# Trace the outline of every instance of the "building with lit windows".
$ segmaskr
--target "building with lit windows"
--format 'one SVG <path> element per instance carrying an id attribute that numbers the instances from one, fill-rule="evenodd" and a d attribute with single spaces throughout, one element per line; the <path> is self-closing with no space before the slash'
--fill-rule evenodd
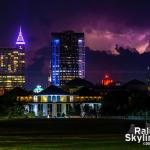
<path id="1" fill-rule="evenodd" d="M 102 79 L 101 84 L 104 86 L 108 86 L 114 82 L 112 79 L 110 79 L 109 75 L 106 74 L 104 77 L 104 79 Z"/>
<path id="2" fill-rule="evenodd" d="M 71 110 L 71 106 L 73 106 L 73 102 L 74 98 L 73 95 L 66 92 L 60 88 L 52 85 L 43 90 L 41 86 L 39 91 L 39 86 L 34 89 L 33 91 L 34 92 L 29 94 L 29 92 L 24 92 L 23 93 L 18 95 L 17 100 L 19 101 L 26 102 L 26 111 L 29 112 L 34 113 L 36 117 L 44 116 L 45 117 L 60 117 L 69 115 L 69 114 Z M 21 89 L 16 89 L 20 91 L 16 91 L 19 93 L 23 92 L 22 91 Z M 25 93 L 25 95 L 23 94 Z"/>
<path id="3" fill-rule="evenodd" d="M 148 65 L 147 70 L 147 74 L 146 76 L 147 88 L 150 93 L 150 67 Z"/>
<path id="4" fill-rule="evenodd" d="M 34 111 L 35 115 L 37 116 L 40 114 L 38 113 L 43 113 L 44 116 L 53 117 L 59 117 L 63 115 L 68 115 L 70 110 L 71 104 L 72 101 L 73 103 L 73 96 L 66 92 L 62 90 L 62 89 L 52 85 L 50 86 L 39 93 L 34 95 L 33 103 L 30 103 L 30 111 Z"/>
<path id="5" fill-rule="evenodd" d="M 25 43 L 21 30 L 21 26 L 20 29 L 18 37 L 16 43 L 16 47 L 14 48 L 0 48 L 0 88 L 1 94 L 2 94 L 4 90 L 9 90 L 14 88 L 15 87 L 19 87 L 24 88 L 25 82 Z"/>
<path id="6" fill-rule="evenodd" d="M 75 93 L 69 93 L 58 87 L 53 85 L 51 85 L 45 89 L 38 85 L 33 91 L 33 93 L 25 91 L 24 90 L 20 88 L 16 88 L 9 92 L 8 91 L 9 96 L 12 93 L 17 93 L 17 100 L 26 103 L 25 107 L 26 111 L 26 113 L 32 113 L 37 117 L 55 118 L 58 117 L 71 117 L 77 114 L 76 109 L 79 110 L 78 115 L 79 116 L 83 117 L 85 107 L 94 110 L 100 110 L 101 106 L 101 102 L 102 98 L 98 93 L 86 88 L 81 89 Z"/>
<path id="7" fill-rule="evenodd" d="M 84 37 L 84 33 L 76 33 L 72 31 L 64 31 L 66 32 L 56 33 L 52 33 L 51 48 L 51 56 L 49 82 L 50 84 L 58 86 L 61 86 L 65 84 L 69 81 L 75 78 L 85 78 L 85 48 L 84 44 L 85 42 Z"/>

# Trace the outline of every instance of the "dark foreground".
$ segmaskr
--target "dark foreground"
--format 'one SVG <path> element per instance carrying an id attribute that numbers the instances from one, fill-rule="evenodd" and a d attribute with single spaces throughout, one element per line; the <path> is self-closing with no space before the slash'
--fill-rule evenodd
<path id="1" fill-rule="evenodd" d="M 134 121 L 117 120 L 103 119 L 68 119 L 56 120 L 37 119 L 33 120 L 6 120 L 0 121 L 0 150 L 25 150 L 29 149 L 34 150 L 121 150 L 133 150 L 150 149 L 150 146 L 143 146 L 142 144 L 130 143 L 125 142 L 124 138 L 124 134 L 128 131 L 131 123 L 133 123 L 137 126 L 144 127 L 144 122 Z"/>

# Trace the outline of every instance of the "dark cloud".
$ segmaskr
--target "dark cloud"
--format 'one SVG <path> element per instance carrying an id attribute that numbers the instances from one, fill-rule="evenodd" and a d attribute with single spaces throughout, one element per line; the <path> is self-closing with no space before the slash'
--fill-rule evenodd
<path id="1" fill-rule="evenodd" d="M 61 31 L 65 30 L 72 29 L 76 31 L 84 31 L 87 39 L 87 45 L 93 49 L 109 49 L 113 52 L 114 45 L 118 43 L 123 46 L 137 47 L 135 48 L 142 52 L 148 47 L 149 43 L 149 39 L 145 38 L 141 40 L 137 39 L 142 36 L 148 37 L 150 33 L 150 28 L 149 30 L 150 23 L 149 19 L 150 13 L 149 7 L 150 3 L 148 0 L 129 1 L 129 0 L 83 0 L 57 0 L 53 1 L 47 0 L 14 0 L 12 1 L 6 0 L 0 2 L 0 8 L 1 26 L 0 31 L 1 45 L 10 46 L 14 44 L 16 37 L 16 33 L 20 24 L 23 26 L 23 32 L 27 43 L 31 50 L 35 52 L 40 48 L 45 46 L 49 44 L 50 36 L 51 31 Z M 34 54 L 31 59 L 34 59 Z M 111 35 L 110 37 L 108 33 Z M 132 38 L 131 40 L 130 35 Z"/>
<path id="2" fill-rule="evenodd" d="M 28 84 L 26 86 L 27 88 L 32 89 L 38 84 L 43 85 L 41 86 L 46 87 L 48 86 L 48 82 L 49 68 L 50 56 L 50 52 L 49 47 L 46 47 L 39 49 L 37 53 L 36 51 L 36 58 L 34 59 L 32 64 L 31 65 L 27 65 L 26 70 L 26 76 L 27 82 Z"/>
<path id="3" fill-rule="evenodd" d="M 119 80 L 125 82 L 131 79 L 137 78 L 137 79 L 145 81 L 147 69 L 147 67 L 150 63 L 149 61 L 150 55 L 150 53 L 146 53 L 140 54 L 136 52 L 131 52 L 130 50 L 121 48 L 117 51 L 121 54 L 120 55 L 116 55 L 108 54 L 104 51 L 104 52 L 95 51 L 88 49 L 86 51 L 86 66 L 87 79 L 91 80 L 89 81 L 94 81 L 95 83 L 100 81 L 106 73 L 110 74 L 113 79 L 115 80 Z"/>

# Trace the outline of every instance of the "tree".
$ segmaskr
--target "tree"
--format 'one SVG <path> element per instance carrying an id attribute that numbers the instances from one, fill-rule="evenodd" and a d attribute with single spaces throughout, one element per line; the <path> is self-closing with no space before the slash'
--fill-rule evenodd
<path id="1" fill-rule="evenodd" d="M 101 111 L 102 115 L 141 115 L 139 116 L 144 115 L 145 112 L 150 111 L 150 97 L 147 91 L 129 91 L 122 90 L 118 91 L 113 91 L 109 92 L 106 96 L 105 95 L 102 101 L 102 107 Z"/>
<path id="2" fill-rule="evenodd" d="M 17 96 L 13 95 L 5 94 L 7 95 L 2 95 L 0 98 L 0 115 L 3 116 L 13 117 L 22 116 L 24 115 L 25 108 L 24 105 L 26 105 L 22 102 L 20 101 L 17 101 Z"/>
<path id="3" fill-rule="evenodd" d="M 102 105 L 101 112 L 102 115 L 125 115 L 127 110 L 128 100 L 128 92 L 123 90 L 120 90 L 116 91 L 112 91 L 110 92 L 106 95 L 104 97 L 102 101 Z"/>

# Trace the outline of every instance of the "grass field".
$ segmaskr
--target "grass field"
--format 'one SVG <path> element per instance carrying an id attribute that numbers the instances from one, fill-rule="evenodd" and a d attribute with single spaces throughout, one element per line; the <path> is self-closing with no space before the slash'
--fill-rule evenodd
<path id="1" fill-rule="evenodd" d="M 67 120 L 61 119 L 55 120 L 37 119 L 32 120 L 4 120 L 0 121 L 0 150 L 29 150 L 27 149 L 34 150 L 137 150 L 150 149 L 150 146 L 144 146 L 141 144 L 132 143 L 128 143 L 124 141 L 124 135 L 129 129 L 131 123 L 135 123 L 138 126 L 144 127 L 144 122 L 134 121 L 115 120 L 103 119 L 95 120 L 97 119 L 65 119 Z"/>

